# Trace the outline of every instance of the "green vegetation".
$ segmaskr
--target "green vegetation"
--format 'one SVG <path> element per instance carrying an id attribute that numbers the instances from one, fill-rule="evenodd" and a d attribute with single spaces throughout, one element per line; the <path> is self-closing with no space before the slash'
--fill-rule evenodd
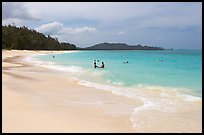
<path id="1" fill-rule="evenodd" d="M 48 37 L 47 37 L 43 34 L 31 29 L 30 30 L 26 27 L 25 26 L 21 27 L 18 27 L 9 25 L 7 26 L 2 26 L 2 49 L 8 49 L 27 50 L 75 50 L 76 48 L 77 47 L 73 44 L 67 43 L 59 43 L 57 39 L 58 38 L 53 38 L 48 35 Z"/>

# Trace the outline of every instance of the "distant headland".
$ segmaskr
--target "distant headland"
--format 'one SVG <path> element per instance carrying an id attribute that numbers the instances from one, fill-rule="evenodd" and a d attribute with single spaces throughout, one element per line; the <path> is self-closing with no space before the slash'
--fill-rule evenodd
<path id="1" fill-rule="evenodd" d="M 80 50 L 164 50 L 164 48 L 159 47 L 145 46 L 139 45 L 141 44 L 135 45 L 128 45 L 125 43 L 100 43 L 93 46 L 84 48 L 77 48 Z"/>

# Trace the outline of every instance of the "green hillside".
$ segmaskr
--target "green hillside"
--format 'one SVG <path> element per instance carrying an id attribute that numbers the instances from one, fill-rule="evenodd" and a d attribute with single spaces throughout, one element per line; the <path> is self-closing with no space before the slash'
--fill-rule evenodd
<path id="1" fill-rule="evenodd" d="M 59 43 L 57 39 L 53 38 L 48 35 L 48 37 L 47 37 L 43 34 L 31 29 L 26 28 L 28 27 L 22 26 L 24 27 L 18 27 L 9 25 L 7 26 L 2 26 L 2 49 L 8 49 L 27 50 L 75 50 L 76 48 L 77 47 L 73 44 L 67 43 Z"/>

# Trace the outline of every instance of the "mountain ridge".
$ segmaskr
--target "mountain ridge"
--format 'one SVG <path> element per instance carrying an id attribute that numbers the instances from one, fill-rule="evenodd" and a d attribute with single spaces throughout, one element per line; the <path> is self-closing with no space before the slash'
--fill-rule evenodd
<path id="1" fill-rule="evenodd" d="M 89 47 L 81 48 L 79 49 L 84 50 L 164 50 L 164 48 L 160 47 L 147 46 L 143 46 L 139 44 L 137 45 L 129 45 L 125 43 L 111 43 L 103 42 L 105 43 L 100 43 Z"/>

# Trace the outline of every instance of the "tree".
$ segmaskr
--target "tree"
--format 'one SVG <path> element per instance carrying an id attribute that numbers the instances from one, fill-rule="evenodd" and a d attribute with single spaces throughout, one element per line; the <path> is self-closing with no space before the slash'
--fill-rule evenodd
<path id="1" fill-rule="evenodd" d="M 34 30 L 30 30 L 26 27 L 25 26 L 21 27 L 11 26 L 10 24 L 7 26 L 2 26 L 2 49 L 15 49 L 24 50 L 22 49 L 31 50 L 69 50 L 73 49 L 72 50 L 76 49 L 76 45 L 71 44 L 67 43 L 59 43 L 57 38 L 52 38 L 49 34 L 47 38 L 45 35 Z"/>

